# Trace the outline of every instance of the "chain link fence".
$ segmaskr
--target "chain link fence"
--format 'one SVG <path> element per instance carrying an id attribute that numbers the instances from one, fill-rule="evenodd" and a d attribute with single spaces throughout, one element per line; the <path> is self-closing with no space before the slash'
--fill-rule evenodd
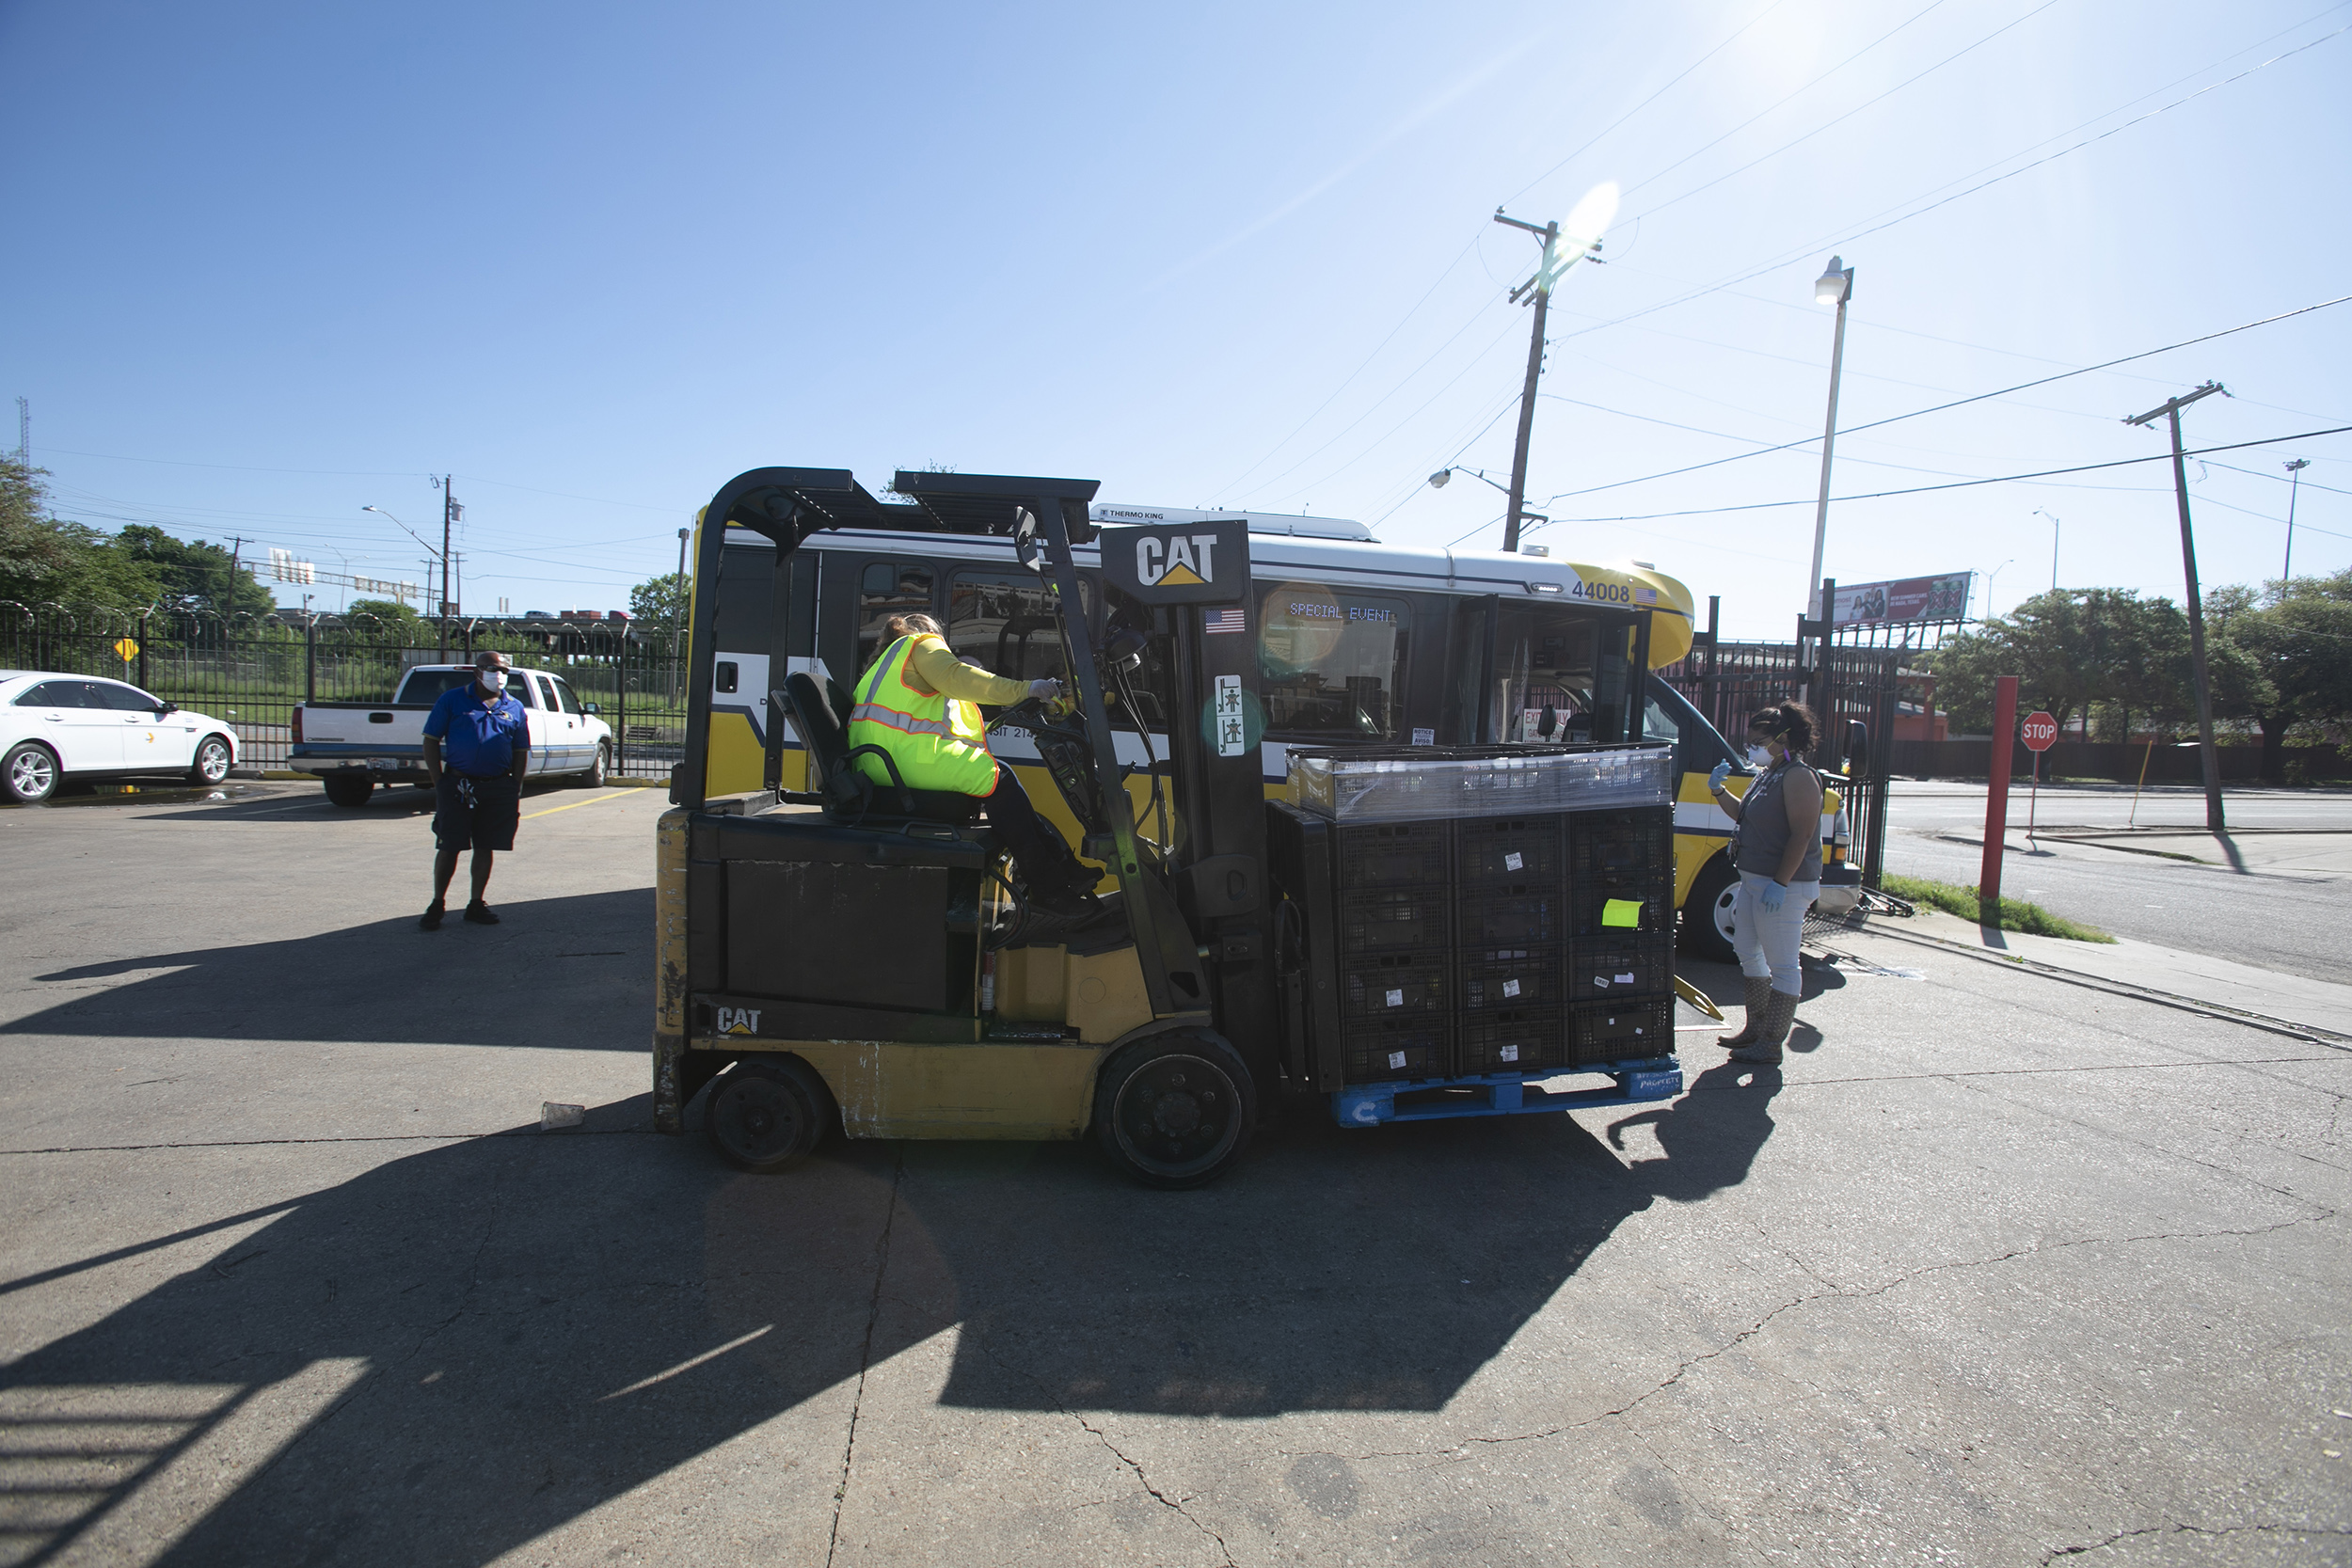
<path id="1" fill-rule="evenodd" d="M 504 653 L 516 664 L 559 673 L 585 702 L 596 703 L 614 740 L 612 773 L 662 779 L 682 754 L 686 720 L 685 638 L 620 622 L 480 620 L 453 624 L 446 656 L 434 623 L 399 624 L 365 615 L 304 617 L 291 612 L 265 617 L 162 609 L 133 610 L 99 606 L 0 602 L 0 668 L 110 677 L 225 721 L 238 734 L 241 768 L 263 772 L 287 768 L 293 708 L 303 702 L 389 702 L 408 668 L 421 663 L 466 662 L 485 647 Z"/>

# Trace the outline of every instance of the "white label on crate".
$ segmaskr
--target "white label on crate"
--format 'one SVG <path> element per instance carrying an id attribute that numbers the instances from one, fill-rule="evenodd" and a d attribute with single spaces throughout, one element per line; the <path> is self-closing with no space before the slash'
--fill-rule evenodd
<path id="1" fill-rule="evenodd" d="M 1406 1053 L 1400 1051 L 1388 1053 L 1388 1064 L 1391 1069 L 1394 1070 L 1404 1069 L 1406 1062 Z"/>
<path id="2" fill-rule="evenodd" d="M 1523 856 L 1518 852 L 1514 851 L 1505 853 L 1504 861 L 1506 870 L 1517 871 L 1523 869 Z"/>
<path id="3" fill-rule="evenodd" d="M 1415 728 L 1412 732 L 1412 744 L 1416 746 L 1431 746 L 1435 744 L 1435 728 Z"/>
<path id="4" fill-rule="evenodd" d="M 1518 996 L 1520 992 L 1520 983 L 1517 978 L 1504 980 L 1502 993 L 1506 998 Z"/>
<path id="5" fill-rule="evenodd" d="M 1618 974 L 1615 977 L 1616 983 L 1622 985 L 1630 985 L 1635 983 L 1635 974 L 1629 972 Z"/>
<path id="6" fill-rule="evenodd" d="M 1400 989 L 1391 989 L 1386 993 L 1386 1006 L 1392 1007 L 1404 1006 L 1404 991 Z"/>
<path id="7" fill-rule="evenodd" d="M 1515 1044 L 1504 1044 L 1500 1047 L 1498 1052 L 1499 1059 L 1504 1062 L 1516 1062 L 1518 1058 L 1518 1046 Z"/>

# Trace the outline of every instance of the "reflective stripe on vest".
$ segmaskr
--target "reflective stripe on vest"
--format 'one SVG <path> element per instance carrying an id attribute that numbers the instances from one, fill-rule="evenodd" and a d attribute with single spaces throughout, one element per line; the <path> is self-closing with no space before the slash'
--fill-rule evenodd
<path id="1" fill-rule="evenodd" d="M 909 787 L 984 796 L 994 788 L 995 764 L 983 743 L 984 731 L 977 707 L 941 693 L 917 691 L 905 679 L 916 639 L 904 636 L 885 649 L 859 683 L 848 734 L 850 746 L 874 745 L 890 754 Z M 878 783 L 888 783 L 888 773 L 877 758 L 856 758 L 858 768 Z"/>

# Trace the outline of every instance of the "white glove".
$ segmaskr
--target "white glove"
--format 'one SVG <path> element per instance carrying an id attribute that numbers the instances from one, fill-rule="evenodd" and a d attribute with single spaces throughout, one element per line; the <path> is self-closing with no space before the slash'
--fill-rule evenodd
<path id="1" fill-rule="evenodd" d="M 1730 765 L 1726 762 L 1717 764 L 1710 773 L 1708 779 L 1710 793 L 1722 790 L 1730 771 Z"/>
<path id="2" fill-rule="evenodd" d="M 1029 683 L 1029 695 L 1034 700 L 1048 704 L 1059 701 L 1062 696 L 1062 683 L 1057 678 L 1041 678 Z"/>

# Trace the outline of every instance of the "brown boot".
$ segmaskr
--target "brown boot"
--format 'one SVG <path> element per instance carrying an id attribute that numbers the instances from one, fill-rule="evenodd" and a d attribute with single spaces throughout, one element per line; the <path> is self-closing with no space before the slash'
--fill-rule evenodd
<path id="1" fill-rule="evenodd" d="M 1780 1066 L 1783 1060 L 1782 1046 L 1792 1027 L 1798 997 L 1773 990 L 1766 1000 L 1755 1043 L 1732 1052 L 1728 1060 L 1756 1065 Z"/>
<path id="2" fill-rule="evenodd" d="M 1743 976 L 1744 993 L 1744 1013 L 1743 1027 L 1736 1034 L 1720 1037 L 1715 1043 L 1728 1051 L 1756 1043 L 1762 1012 L 1772 990 L 1771 976 Z"/>

